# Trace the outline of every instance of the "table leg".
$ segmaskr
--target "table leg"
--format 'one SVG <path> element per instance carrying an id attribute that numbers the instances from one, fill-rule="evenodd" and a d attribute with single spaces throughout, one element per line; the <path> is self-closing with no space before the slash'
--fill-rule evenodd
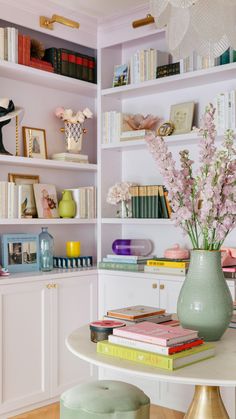
<path id="1" fill-rule="evenodd" d="M 191 404 L 184 418 L 185 419 L 229 419 L 229 416 L 225 408 L 220 394 L 220 390 L 218 386 L 205 386 L 195 385 L 195 391 L 194 396 Z"/>

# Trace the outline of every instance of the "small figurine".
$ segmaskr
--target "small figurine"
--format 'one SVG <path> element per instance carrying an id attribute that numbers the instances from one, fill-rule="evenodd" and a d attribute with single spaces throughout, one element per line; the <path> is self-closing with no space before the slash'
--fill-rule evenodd
<path id="1" fill-rule="evenodd" d="M 9 270 L 0 266 L 0 276 L 6 276 L 10 275 L 9 271 L 7 271 Z"/>

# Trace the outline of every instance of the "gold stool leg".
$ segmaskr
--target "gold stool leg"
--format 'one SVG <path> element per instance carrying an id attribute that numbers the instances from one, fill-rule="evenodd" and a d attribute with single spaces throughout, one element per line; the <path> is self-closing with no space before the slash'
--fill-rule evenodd
<path id="1" fill-rule="evenodd" d="M 194 396 L 191 404 L 184 418 L 185 419 L 230 419 L 225 408 L 220 394 L 220 390 L 218 386 L 203 386 L 195 385 L 195 391 Z"/>

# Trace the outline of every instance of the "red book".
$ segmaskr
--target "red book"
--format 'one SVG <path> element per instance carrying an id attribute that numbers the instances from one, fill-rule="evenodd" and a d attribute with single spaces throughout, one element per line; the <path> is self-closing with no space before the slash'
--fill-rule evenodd
<path id="1" fill-rule="evenodd" d="M 29 66 L 30 64 L 30 48 L 31 44 L 30 40 L 30 36 L 26 35 L 23 35 L 23 64 Z"/>
<path id="2" fill-rule="evenodd" d="M 82 80 L 83 68 L 83 59 L 81 55 L 79 54 L 77 54 L 76 57 L 76 77 L 81 80 Z"/>
<path id="3" fill-rule="evenodd" d="M 69 77 L 77 78 L 76 77 L 76 53 L 74 52 L 69 52 L 68 56 L 69 70 Z"/>
<path id="4" fill-rule="evenodd" d="M 32 61 L 31 60 L 29 66 L 35 68 L 46 71 L 50 72 L 54 72 L 54 71 L 53 67 L 44 66 L 43 64 L 36 63 Z"/>
<path id="5" fill-rule="evenodd" d="M 23 64 L 23 35 L 20 33 L 18 33 L 18 62 L 19 64 Z"/>
<path id="6" fill-rule="evenodd" d="M 31 60 L 31 62 L 36 64 L 43 65 L 45 67 L 51 68 L 53 67 L 51 63 L 46 61 L 44 61 L 38 58 L 32 57 L 31 58 L 30 62 Z"/>

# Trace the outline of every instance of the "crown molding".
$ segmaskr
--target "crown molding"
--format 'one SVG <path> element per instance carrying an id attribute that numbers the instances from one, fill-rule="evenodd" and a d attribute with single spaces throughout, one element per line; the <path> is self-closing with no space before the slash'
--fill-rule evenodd
<path id="1" fill-rule="evenodd" d="M 1 19 L 47 34 L 53 36 L 60 38 L 92 48 L 97 48 L 97 19 L 71 9 L 67 7 L 56 4 L 53 0 L 49 2 L 47 0 L 40 3 L 36 0 L 11 0 L 0 0 L 1 15 Z M 55 24 L 55 29 L 52 31 L 39 27 L 39 15 L 50 16 L 54 13 L 65 16 L 73 20 L 78 20 L 80 23 L 79 31 L 62 25 Z"/>

